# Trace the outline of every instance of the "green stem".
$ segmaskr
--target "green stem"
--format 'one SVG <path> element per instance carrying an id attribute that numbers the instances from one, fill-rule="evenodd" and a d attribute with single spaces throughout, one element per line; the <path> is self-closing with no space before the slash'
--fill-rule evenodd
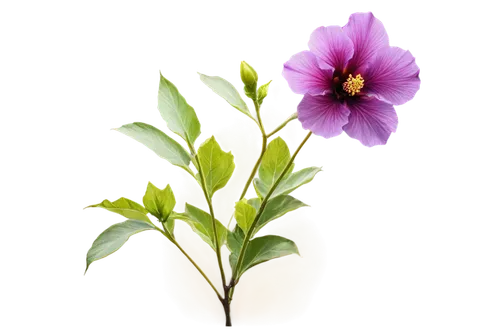
<path id="1" fill-rule="evenodd" d="M 237 263 L 233 272 L 232 278 L 229 284 L 230 288 L 234 290 L 234 287 L 237 283 L 239 277 L 237 275 L 241 267 L 245 253 L 249 243 L 251 237 L 256 227 L 257 223 L 263 212 L 265 208 L 267 203 L 271 197 L 273 193 L 293 163 L 295 158 L 312 134 L 312 132 L 309 132 L 294 153 L 284 169 L 263 200 L 260 207 L 258 212 L 255 217 L 250 227 L 245 236 L 238 258 Z M 232 293 L 229 294 L 232 295 Z"/>
<path id="2" fill-rule="evenodd" d="M 258 122 L 258 124 L 262 134 L 262 144 L 261 153 L 257 161 L 252 170 L 251 174 L 246 183 L 244 189 L 241 194 L 239 200 L 243 199 L 256 173 L 261 162 L 265 152 L 267 148 L 267 139 L 260 114 L 260 107 L 258 103 L 259 102 L 254 101 L 254 106 L 256 111 Z"/>
<path id="3" fill-rule="evenodd" d="M 285 127 L 289 122 L 294 120 L 298 117 L 296 112 L 293 114 L 288 118 L 280 125 L 274 130 L 266 135 L 267 139 L 268 138 L 275 134 Z"/>
<path id="4" fill-rule="evenodd" d="M 244 189 L 241 194 L 239 200 L 243 199 L 254 177 L 263 158 L 265 152 L 267 148 L 267 139 L 278 132 L 282 129 L 291 121 L 297 118 L 297 113 L 294 113 L 288 118 L 279 126 L 269 134 L 265 134 L 263 126 L 259 126 L 263 135 L 263 137 L 261 153 L 245 185 Z M 260 117 L 260 108 L 256 105 L 257 112 L 259 124 L 262 124 L 262 121 Z"/>
<path id="5" fill-rule="evenodd" d="M 258 102 L 254 100 L 255 101 L 253 101 L 257 116 L 258 124 L 263 136 L 267 135 L 265 133 L 265 131 L 263 125 L 263 124 L 260 113 L 260 106 Z"/>
<path id="6" fill-rule="evenodd" d="M 188 144 L 192 155 L 193 155 L 196 162 L 196 166 L 198 170 L 200 177 L 201 186 L 209 208 L 212 221 L 212 226 L 214 234 L 214 239 L 216 250 L 217 258 L 221 276 L 222 282 L 223 287 L 226 288 L 226 281 L 225 274 L 222 262 L 221 251 L 217 232 L 215 215 L 214 212 L 211 198 L 209 197 L 205 181 L 205 179 L 199 158 L 197 154 L 195 153 L 194 148 L 189 142 Z"/>
<path id="7" fill-rule="evenodd" d="M 264 155 L 267 148 L 267 137 L 263 134 L 262 141 L 262 146 L 260 155 L 256 163 L 253 168 L 249 178 L 248 179 L 245 185 L 244 189 L 241 194 L 239 200 L 243 199 L 255 175 L 262 160 Z"/>
<path id="8" fill-rule="evenodd" d="M 222 299 L 221 295 L 207 276 L 203 271 L 196 263 L 184 250 L 177 242 L 175 239 L 162 230 L 158 228 L 155 228 L 159 231 L 177 247 L 195 267 L 205 279 L 214 291 L 220 300 L 221 299 Z"/>

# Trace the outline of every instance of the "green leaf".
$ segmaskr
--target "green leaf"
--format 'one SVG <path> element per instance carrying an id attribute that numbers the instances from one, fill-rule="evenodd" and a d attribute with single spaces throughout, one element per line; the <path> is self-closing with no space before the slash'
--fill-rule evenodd
<path id="1" fill-rule="evenodd" d="M 211 215 L 204 211 L 194 206 L 190 205 L 186 203 L 185 212 L 184 214 L 174 214 L 173 218 L 181 220 L 189 224 L 194 232 L 198 234 L 201 238 L 215 250 L 216 250 L 214 233 L 212 225 L 212 219 Z M 216 220 L 216 224 L 218 240 L 219 246 L 222 246 L 225 242 L 227 234 L 227 230 L 223 224 Z"/>
<path id="2" fill-rule="evenodd" d="M 223 78 L 216 76 L 209 76 L 199 73 L 201 81 L 210 88 L 217 94 L 228 102 L 232 106 L 240 111 L 249 117 L 253 120 L 255 120 L 252 116 L 246 104 L 243 100 L 234 86 Z"/>
<path id="3" fill-rule="evenodd" d="M 209 233 L 201 223 L 194 221 L 190 219 L 185 219 L 187 220 L 182 220 L 196 235 L 199 238 L 206 244 L 212 248 L 214 249 L 215 248 L 214 244 L 208 235 Z"/>
<path id="4" fill-rule="evenodd" d="M 268 236 L 259 237 L 252 240 L 249 243 L 243 259 L 241 268 L 237 274 L 237 279 L 239 279 L 244 272 L 253 267 L 264 262 L 292 254 L 299 254 L 298 248 L 294 242 L 281 236 L 268 235 Z M 231 253 L 230 260 L 231 265 L 234 269 L 237 259 L 237 253 Z"/>
<path id="5" fill-rule="evenodd" d="M 289 195 L 281 195 L 276 197 L 269 200 L 260 217 L 255 228 L 252 236 L 256 234 L 261 228 L 271 221 L 276 219 L 284 215 L 289 212 L 293 211 L 299 208 L 309 206 Z"/>
<path id="6" fill-rule="evenodd" d="M 107 210 L 121 215 L 129 219 L 145 221 L 146 222 L 151 222 L 147 215 L 148 211 L 143 207 L 139 204 L 129 199 L 123 197 L 113 202 L 108 201 L 110 200 L 105 200 L 98 204 L 88 206 L 85 208 L 97 207 L 107 209 Z"/>
<path id="7" fill-rule="evenodd" d="M 181 212 L 177 212 L 173 211 L 168 217 L 167 222 L 165 222 L 165 227 L 169 233 L 173 236 L 174 234 L 175 221 L 185 221 L 189 219 L 189 217 L 185 214 Z"/>
<path id="8" fill-rule="evenodd" d="M 177 201 L 177 195 L 174 189 L 168 180 L 165 183 L 163 188 L 161 188 L 151 179 L 146 182 L 144 186 L 144 191 L 141 195 L 141 202 L 144 207 L 155 217 L 162 221 L 166 221 L 168 217 L 174 208 Z"/>
<path id="9" fill-rule="evenodd" d="M 256 189 L 260 196 L 265 197 L 282 172 L 285 168 L 292 155 L 287 142 L 282 136 L 277 136 L 271 140 L 267 149 L 262 158 L 262 161 L 257 170 L 254 180 L 255 189 Z M 294 170 L 291 166 L 287 171 L 284 177 L 288 175 Z"/>
<path id="10" fill-rule="evenodd" d="M 270 198 L 276 197 L 282 194 L 289 194 L 302 187 L 303 186 L 311 183 L 315 180 L 322 168 L 317 166 L 307 165 L 303 167 L 296 170 L 292 173 L 282 179 L 279 184 L 276 188 Z"/>
<path id="11" fill-rule="evenodd" d="M 213 136 L 211 138 L 204 142 L 200 147 L 197 154 L 200 162 L 200 167 L 203 173 L 205 182 L 209 197 L 211 198 L 215 192 L 225 186 L 233 173 L 235 167 L 233 155 L 229 152 L 223 152 Z M 201 184 L 201 179 L 198 173 L 197 177 Z"/>
<path id="12" fill-rule="evenodd" d="M 261 199 L 259 198 L 253 198 L 248 200 L 248 204 L 249 204 L 254 207 L 257 212 L 260 207 L 261 203 Z"/>
<path id="13" fill-rule="evenodd" d="M 167 230 L 169 234 L 168 236 L 171 237 L 175 236 L 174 235 L 175 222 L 176 220 L 173 216 L 169 216 L 165 222 L 163 224 Z"/>
<path id="14" fill-rule="evenodd" d="M 237 224 L 232 231 L 228 231 L 227 237 L 227 241 L 226 245 L 230 252 L 229 261 L 233 272 L 234 272 L 237 259 L 244 241 L 245 235 L 244 231 Z"/>
<path id="15" fill-rule="evenodd" d="M 178 92 L 177 88 L 160 73 L 160 80 L 158 98 L 158 109 L 161 115 L 166 122 L 170 130 L 179 135 L 189 144 L 193 145 L 196 139 L 200 134 L 200 123 L 193 108 L 189 105 L 187 103 L 183 96 Z"/>
<path id="16" fill-rule="evenodd" d="M 256 209 L 251 205 L 244 199 L 243 199 L 236 203 L 235 208 L 235 218 L 240 228 L 241 228 L 246 235 L 248 231 L 255 218 L 256 214 Z"/>
<path id="17" fill-rule="evenodd" d="M 272 81 L 269 81 L 269 82 L 259 87 L 257 94 L 258 102 L 260 106 L 262 104 L 265 97 L 267 97 L 268 91 L 269 86 Z"/>
<path id="18" fill-rule="evenodd" d="M 85 273 L 88 269 L 90 264 L 95 261 L 104 258 L 118 250 L 129 238 L 131 236 L 142 231 L 149 230 L 156 230 L 155 226 L 150 223 L 137 220 L 127 220 L 127 221 L 113 225 L 100 234 L 94 242 L 87 254 L 87 263 Z"/>
<path id="19" fill-rule="evenodd" d="M 154 181 L 150 180 L 144 185 L 144 191 L 141 195 L 141 202 L 144 207 L 155 217 L 162 221 L 166 221 L 168 217 L 174 208 L 177 201 L 177 195 L 174 189 L 168 180 L 165 183 L 163 188 L 160 188 Z"/>
<path id="20" fill-rule="evenodd" d="M 191 159 L 189 154 L 181 145 L 158 129 L 145 123 L 135 122 L 136 123 L 127 124 L 115 130 L 130 137 L 141 143 L 155 152 L 159 156 L 165 159 L 174 165 L 178 166 L 193 174 L 189 167 Z"/>

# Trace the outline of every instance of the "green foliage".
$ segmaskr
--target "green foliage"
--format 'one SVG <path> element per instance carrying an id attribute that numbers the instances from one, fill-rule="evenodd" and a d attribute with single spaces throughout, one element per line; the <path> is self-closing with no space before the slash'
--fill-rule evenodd
<path id="1" fill-rule="evenodd" d="M 90 203 L 83 207 L 83 210 L 87 211 L 90 209 L 98 209 L 110 214 L 126 219 L 138 220 L 153 224 L 153 222 L 148 215 L 148 211 L 138 202 L 134 198 L 123 195 L 118 197 L 113 200 L 109 198 L 105 197 L 100 201 Z"/>
<path id="2" fill-rule="evenodd" d="M 226 102 L 237 111 L 252 121 L 257 122 L 257 119 L 240 92 L 232 82 L 224 77 L 216 75 L 212 75 L 198 71 L 196 74 L 201 83 L 202 83 L 216 95 Z"/>
<path id="3" fill-rule="evenodd" d="M 256 209 L 251 205 L 244 199 L 243 199 L 236 203 L 235 208 L 235 218 L 239 226 L 244 232 L 246 234 L 248 231 L 256 216 Z"/>
<path id="4" fill-rule="evenodd" d="M 118 252 L 129 239 L 140 234 L 153 230 L 159 230 L 148 223 L 143 221 L 135 220 L 126 220 L 124 221 L 118 221 L 114 222 L 100 232 L 89 246 L 85 260 L 85 268 L 88 269 L 96 262 Z"/>
<path id="5" fill-rule="evenodd" d="M 198 207 L 189 203 L 186 203 L 186 207 L 187 211 L 185 217 L 180 217 L 179 219 L 186 223 L 197 236 L 212 248 L 215 248 L 215 238 L 213 226 L 212 222 L 212 218 L 208 212 Z M 219 244 L 221 244 L 225 241 L 227 234 L 227 230 L 225 226 L 216 218 L 217 237 L 218 235 Z"/>
<path id="6" fill-rule="evenodd" d="M 189 100 L 182 94 L 178 85 L 161 73 L 158 73 L 158 94 L 156 97 L 156 104 L 160 117 L 171 131 L 178 134 L 185 143 L 194 147 L 203 130 L 203 126 L 196 110 Z"/>
<path id="7" fill-rule="evenodd" d="M 288 194 L 290 193 L 299 187 L 308 183 L 312 181 L 317 173 L 321 171 L 321 168 L 317 167 L 309 167 L 293 173 L 287 177 L 284 181 L 280 183 L 271 197 L 272 198 L 282 195 Z"/>
<path id="8" fill-rule="evenodd" d="M 153 126 L 138 122 L 124 125 L 116 130 L 138 141 L 171 163 L 184 169 L 196 178 L 204 191 L 210 213 L 186 203 L 184 214 L 173 212 L 176 201 L 169 184 L 162 190 L 149 183 L 143 199 L 144 207 L 129 199 L 121 198 L 113 202 L 106 200 L 90 207 L 100 207 L 126 217 L 127 221 L 110 226 L 96 239 L 87 254 L 86 272 L 92 262 L 101 259 L 118 250 L 132 235 L 145 230 L 156 230 L 166 236 L 193 264 L 207 281 L 223 303 L 225 309 L 229 307 L 234 285 L 228 286 L 221 259 L 221 247 L 225 244 L 231 253 L 229 259 L 233 272 L 232 278 L 237 282 L 244 272 L 254 266 L 270 260 L 292 254 L 300 254 L 294 241 L 275 235 L 252 238 L 269 222 L 306 205 L 288 194 L 298 187 L 311 181 L 321 169 L 315 167 L 307 168 L 293 173 L 294 165 L 287 144 L 279 137 L 269 143 L 258 168 L 254 168 L 244 190 L 243 197 L 257 169 L 259 175 L 253 181 L 258 198 L 242 199 L 236 203 L 234 215 L 237 223 L 233 231 L 229 231 L 214 216 L 212 200 L 214 193 L 226 186 L 235 169 L 234 158 L 231 152 L 223 151 L 213 136 L 207 140 L 196 151 L 194 143 L 200 134 L 200 124 L 195 112 L 173 84 L 160 74 L 158 97 L 158 109 L 169 129 L 183 138 L 189 147 L 189 152 L 173 139 Z M 216 252 L 225 292 L 223 297 L 211 281 L 174 238 L 175 220 L 184 221 Z M 201 81 L 235 108 L 257 122 L 265 138 L 275 134 L 291 120 L 296 118 L 296 114 L 266 136 L 261 122 L 255 119 L 240 95 L 232 84 L 220 77 L 200 74 Z M 240 68 L 245 94 L 252 99 L 258 116 L 260 106 L 267 95 L 271 81 L 258 88 L 258 74 L 252 67 L 243 61 Z M 147 216 L 150 212 L 162 225 L 165 232 L 154 225 Z M 312 133 L 309 133 L 299 147 L 294 157 Z M 194 174 L 190 167 L 191 162 L 199 173 Z M 268 192 L 275 186 L 273 194 L 268 197 Z M 239 259 L 242 248 L 246 249 Z M 242 266 L 235 267 L 239 260 Z"/>
<path id="9" fill-rule="evenodd" d="M 256 225 L 253 235 L 254 235 L 263 227 L 269 222 L 278 218 L 284 215 L 289 212 L 293 211 L 299 208 L 309 206 L 289 195 L 280 195 L 269 200 L 260 217 Z"/>
<path id="10" fill-rule="evenodd" d="M 235 279 L 236 281 L 246 272 L 253 267 L 267 262 L 271 260 L 284 257 L 291 254 L 297 254 L 297 249 L 295 248 L 295 244 L 291 239 L 277 235 L 265 235 L 253 238 L 249 243 L 244 256 L 240 269 L 236 272 Z M 245 236 L 243 231 L 238 225 L 233 232 L 228 233 L 227 240 L 230 252 L 229 257 L 229 263 L 232 269 L 234 270 L 238 260 Z"/>
<path id="11" fill-rule="evenodd" d="M 200 147 L 197 155 L 200 163 L 200 167 L 203 173 L 205 183 L 208 193 L 210 199 L 216 191 L 224 187 L 230 179 L 235 167 L 233 155 L 229 152 L 224 152 L 216 141 L 214 137 L 212 137 L 204 142 Z M 198 173 L 197 178 L 201 185 L 201 178 Z"/>
<path id="12" fill-rule="evenodd" d="M 144 185 L 144 191 L 141 195 L 141 202 L 146 209 L 155 217 L 162 221 L 166 221 L 168 217 L 174 208 L 177 201 L 177 195 L 174 189 L 168 180 L 165 183 L 163 188 L 160 188 L 154 181 L 150 180 Z"/>
<path id="13" fill-rule="evenodd" d="M 283 237 L 272 235 L 266 235 L 268 236 L 259 237 L 254 239 L 249 243 L 249 247 L 243 260 L 242 271 L 243 272 L 254 266 L 269 260 L 292 254 L 300 255 L 296 244 L 292 241 Z"/>
<path id="14" fill-rule="evenodd" d="M 261 105 L 262 105 L 265 101 L 271 94 L 271 88 L 274 82 L 273 78 L 269 78 L 269 79 L 261 83 L 258 90 L 257 95 L 257 100 L 260 106 Z"/>
<path id="15" fill-rule="evenodd" d="M 266 151 L 264 155 L 260 166 L 258 171 L 260 180 L 265 184 L 267 188 L 270 188 L 276 181 L 285 168 L 291 157 L 288 147 L 284 140 L 280 137 L 278 137 L 269 143 Z M 293 170 L 293 164 L 286 173 L 290 174 Z"/>
<path id="16" fill-rule="evenodd" d="M 191 156 L 180 142 L 175 139 L 157 126 L 141 121 L 133 121 L 113 127 L 113 131 L 130 138 L 130 139 L 143 146 L 154 154 L 160 159 L 180 169 L 185 171 L 192 177 L 194 177 L 191 160 Z"/>

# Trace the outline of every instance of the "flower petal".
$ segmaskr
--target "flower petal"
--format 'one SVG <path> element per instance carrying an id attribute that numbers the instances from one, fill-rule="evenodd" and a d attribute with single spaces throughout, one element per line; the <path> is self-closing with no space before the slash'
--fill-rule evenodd
<path id="1" fill-rule="evenodd" d="M 381 47 L 389 46 L 389 41 L 388 36 L 382 23 L 371 13 L 356 13 L 351 15 L 346 26 L 343 27 L 343 30 L 352 41 L 354 46 L 354 54 L 349 63 L 350 70 L 354 72 L 358 68 L 366 64 L 376 53 Z"/>
<path id="2" fill-rule="evenodd" d="M 379 100 L 374 97 L 364 97 L 356 100 L 351 100 L 348 105 L 350 112 L 349 120 L 348 124 L 343 127 L 344 130 L 349 136 L 358 140 L 364 145 L 370 147 L 377 145 L 385 145 L 391 133 L 396 131 L 398 120 L 397 115 L 392 105 Z"/>
<path id="3" fill-rule="evenodd" d="M 320 68 L 316 57 L 311 51 L 303 51 L 292 56 L 289 61 L 284 64 L 283 75 L 287 81 L 292 91 L 298 94 L 307 94 L 317 95 L 324 94 L 331 91 L 332 70 L 325 70 Z"/>
<path id="4" fill-rule="evenodd" d="M 341 72 L 346 66 L 348 62 L 352 57 L 354 52 L 354 48 L 353 43 L 347 35 L 343 32 L 341 27 L 337 26 L 329 26 L 327 27 L 319 27 L 312 33 L 308 44 L 310 49 L 318 58 L 320 67 L 327 69 L 333 68 Z"/>
<path id="5" fill-rule="evenodd" d="M 331 95 L 320 95 L 316 96 L 306 95 L 304 97 L 298 106 L 298 119 L 302 124 L 303 128 L 311 131 L 315 134 L 327 138 L 337 136 L 343 132 L 342 127 L 348 122 L 349 110 L 345 104 L 337 100 Z"/>
<path id="6" fill-rule="evenodd" d="M 376 56 L 371 61 L 366 71 L 362 74 L 365 81 L 364 92 L 375 95 L 380 99 L 387 101 L 395 105 L 400 105 L 405 103 L 413 98 L 420 87 L 419 68 L 415 63 L 415 59 L 410 52 L 401 49 L 397 47 L 385 47 L 377 52 Z"/>

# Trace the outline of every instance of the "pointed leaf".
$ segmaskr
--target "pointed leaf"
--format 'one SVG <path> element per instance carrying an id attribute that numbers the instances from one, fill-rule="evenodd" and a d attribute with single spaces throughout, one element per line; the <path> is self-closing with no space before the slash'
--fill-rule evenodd
<path id="1" fill-rule="evenodd" d="M 241 268 L 237 274 L 237 278 L 239 279 L 243 273 L 252 267 L 267 261 L 292 254 L 299 254 L 298 248 L 294 242 L 290 240 L 279 236 L 270 235 L 256 238 L 250 241 L 243 259 Z M 230 258 L 230 261 L 233 268 L 235 265 L 237 256 L 234 252 Z"/>
<path id="2" fill-rule="evenodd" d="M 181 212 L 177 212 L 173 211 L 168 217 L 167 222 L 165 222 L 165 227 L 169 233 L 169 234 L 173 236 L 175 231 L 175 221 L 186 221 L 190 218 L 187 215 Z"/>
<path id="3" fill-rule="evenodd" d="M 305 185 L 312 183 L 316 178 L 321 170 L 321 167 L 311 165 L 307 165 L 303 167 L 296 170 L 292 173 L 282 179 L 279 184 L 273 192 L 271 198 L 277 197 L 282 194 L 289 194 L 300 188 Z"/>
<path id="4" fill-rule="evenodd" d="M 193 108 L 189 105 L 173 84 L 169 81 L 160 73 L 160 81 L 158 97 L 158 109 L 161 115 L 166 122 L 170 130 L 179 135 L 187 142 L 192 145 L 200 134 L 200 123 Z"/>
<path id="5" fill-rule="evenodd" d="M 233 173 L 235 167 L 233 155 L 229 152 L 223 152 L 213 136 L 201 145 L 198 151 L 198 157 L 200 161 L 200 167 L 203 173 L 209 197 L 211 198 L 215 192 L 225 186 Z M 198 173 L 197 178 L 201 183 L 201 179 Z"/>
<path id="6" fill-rule="evenodd" d="M 254 220 L 256 215 L 256 209 L 251 205 L 244 199 L 243 199 L 235 204 L 235 218 L 239 226 L 244 232 L 246 234 Z"/>
<path id="7" fill-rule="evenodd" d="M 151 183 L 149 181 L 146 192 L 143 198 L 144 207 L 161 222 L 167 221 L 167 220 L 175 205 L 175 198 L 170 186 L 169 184 L 163 191 L 159 189 Z"/>
<path id="8" fill-rule="evenodd" d="M 199 238 L 206 244 L 212 248 L 214 249 L 216 247 L 210 238 L 210 233 L 201 222 L 193 221 L 193 220 L 189 218 L 190 219 L 183 219 L 182 222 L 184 222 L 195 234 Z"/>
<path id="9" fill-rule="evenodd" d="M 249 117 L 253 120 L 255 120 L 252 116 L 246 104 L 243 100 L 234 86 L 223 78 L 216 76 L 209 76 L 199 73 L 201 81 L 210 88 L 217 94 L 228 102 L 232 106 L 240 111 Z"/>
<path id="10" fill-rule="evenodd" d="M 265 152 L 254 179 L 255 188 L 260 195 L 260 196 L 265 197 L 282 172 L 285 168 L 292 155 L 287 142 L 282 136 L 277 136 L 269 142 L 269 146 Z M 287 171 L 284 177 L 286 177 L 294 170 L 291 166 Z"/>
<path id="11" fill-rule="evenodd" d="M 267 98 L 268 90 L 269 86 L 272 81 L 269 81 L 269 82 L 259 87 L 257 94 L 258 102 L 260 106 L 262 103 L 266 96 Z"/>
<path id="12" fill-rule="evenodd" d="M 171 163 L 184 169 L 192 174 L 189 165 L 191 160 L 190 156 L 182 146 L 174 140 L 158 129 L 145 123 L 136 122 L 130 124 L 124 125 L 116 130 L 136 140 L 152 150 L 159 156 L 165 159 Z"/>
<path id="13" fill-rule="evenodd" d="M 248 200 L 248 204 L 249 204 L 254 207 L 256 211 L 258 211 L 260 207 L 261 203 L 261 199 L 259 198 L 253 198 Z"/>
<path id="14" fill-rule="evenodd" d="M 113 202 L 108 201 L 110 200 L 105 200 L 98 204 L 88 206 L 85 208 L 97 207 L 107 209 L 107 210 L 121 215 L 127 218 L 135 220 L 139 220 L 147 222 L 150 222 L 150 220 L 147 216 L 148 211 L 143 207 L 139 204 L 129 199 L 123 197 Z"/>
<path id="15" fill-rule="evenodd" d="M 244 231 L 237 225 L 236 225 L 233 231 L 228 231 L 227 237 L 227 241 L 226 245 L 230 252 L 229 259 L 230 265 L 233 272 L 234 272 L 238 257 L 245 237 Z"/>
<path id="16" fill-rule="evenodd" d="M 289 195 L 282 195 L 276 197 L 269 200 L 262 214 L 257 223 L 252 236 L 256 234 L 261 228 L 271 221 L 276 219 L 286 214 L 287 213 L 302 207 L 309 206 Z"/>
<path id="17" fill-rule="evenodd" d="M 88 269 L 90 264 L 95 261 L 103 258 L 117 251 L 129 238 L 131 236 L 142 231 L 149 230 L 156 230 L 155 226 L 147 222 L 136 220 L 127 220 L 127 221 L 113 225 L 100 234 L 94 242 L 87 254 L 87 263 L 85 273 Z"/>
<path id="18" fill-rule="evenodd" d="M 172 216 L 175 218 L 183 221 L 189 224 L 194 232 L 198 234 L 201 238 L 215 250 L 216 250 L 214 232 L 213 233 L 212 220 L 211 215 L 204 211 L 194 206 L 190 205 L 186 203 L 185 214 L 176 214 Z M 228 230 L 216 219 L 216 224 L 218 240 L 219 246 L 222 246 L 225 242 Z"/>

